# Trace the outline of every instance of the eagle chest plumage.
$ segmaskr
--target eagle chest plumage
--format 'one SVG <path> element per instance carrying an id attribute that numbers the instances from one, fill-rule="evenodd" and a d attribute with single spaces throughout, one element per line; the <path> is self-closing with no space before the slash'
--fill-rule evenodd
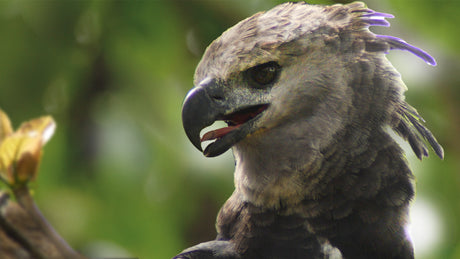
<path id="1" fill-rule="evenodd" d="M 384 55 L 393 48 L 412 52 L 429 64 L 435 65 L 434 59 L 425 52 L 396 37 L 374 34 L 368 30 L 368 26 L 388 26 L 386 19 L 393 16 L 367 9 L 363 3 L 358 2 L 346 5 L 321 6 L 302 3 L 287 3 L 245 19 L 227 31 L 209 46 L 196 70 L 194 87 L 185 99 L 182 116 L 185 130 L 192 144 L 202 151 L 201 142 L 212 141 L 203 152 L 206 156 L 218 156 L 232 147 L 235 160 L 235 191 L 222 208 L 217 219 L 217 239 L 184 250 L 177 258 L 414 258 L 413 248 L 405 229 L 408 219 L 409 203 L 414 195 L 413 177 L 401 148 L 394 139 L 393 132 L 408 141 L 418 158 L 429 155 L 425 142 L 430 144 L 438 156 L 443 157 L 443 151 L 414 108 L 405 102 L 403 94 L 406 88 L 399 75 Z M 217 120 L 224 120 L 229 126 L 200 135 L 201 130 Z"/>
<path id="2" fill-rule="evenodd" d="M 323 159 L 317 173 L 317 177 L 325 176 L 309 191 L 299 203 L 288 205 L 280 204 L 279 208 L 269 209 L 239 202 L 242 198 L 236 192 L 223 207 L 217 220 L 218 240 L 232 240 L 239 254 L 244 258 L 328 258 L 323 248 L 326 242 L 337 248 L 349 258 L 413 258 L 412 247 L 405 234 L 404 226 L 407 222 L 407 206 L 413 196 L 412 175 L 401 155 L 401 149 L 396 144 L 382 145 L 380 143 L 391 143 L 388 135 L 382 131 L 374 133 L 378 136 L 369 136 L 373 141 L 368 143 L 370 149 L 363 149 L 355 154 L 350 150 L 334 145 L 323 153 Z M 351 138 L 353 134 L 344 134 L 340 140 L 344 147 L 352 147 Z M 354 159 L 347 157 L 352 155 Z"/>

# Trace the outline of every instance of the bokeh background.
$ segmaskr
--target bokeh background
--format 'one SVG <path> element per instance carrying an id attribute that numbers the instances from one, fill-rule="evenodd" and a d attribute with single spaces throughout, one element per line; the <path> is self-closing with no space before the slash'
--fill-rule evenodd
<path id="1" fill-rule="evenodd" d="M 215 238 L 214 222 L 218 210 L 233 190 L 233 163 L 230 151 L 218 158 L 206 159 L 187 141 L 182 128 L 180 115 L 183 98 L 191 87 L 194 70 L 206 46 L 226 29 L 242 19 L 258 11 L 266 10 L 283 1 L 268 0 L 204 0 L 102 1 L 0 0 L 0 107 L 8 113 L 17 127 L 22 121 L 46 114 L 52 115 L 59 125 L 56 134 L 46 147 L 38 180 L 34 185 L 37 203 L 51 223 L 73 247 L 91 257 L 107 257 L 170 258 L 186 247 Z M 367 5 L 375 10 L 395 14 L 391 28 L 373 28 L 375 32 L 397 36 L 431 53 L 438 60 L 438 66 L 432 68 L 408 52 L 394 51 L 387 56 L 400 72 L 409 89 L 407 99 L 420 113 L 446 150 L 443 162 L 432 153 L 430 158 L 418 161 L 407 146 L 408 158 L 417 177 L 417 198 L 413 206 L 411 230 L 418 258 L 460 258 L 460 60 L 460 0 L 368 0 Z M 324 4 L 349 1 L 309 1 Z"/>

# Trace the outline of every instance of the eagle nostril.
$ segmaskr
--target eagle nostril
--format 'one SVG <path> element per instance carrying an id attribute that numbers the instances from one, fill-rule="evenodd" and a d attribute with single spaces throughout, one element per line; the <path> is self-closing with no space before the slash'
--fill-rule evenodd
<path id="1" fill-rule="evenodd" d="M 223 101 L 225 100 L 225 96 L 222 85 L 224 81 L 209 77 L 207 77 L 200 82 L 198 87 L 200 87 L 204 89 L 209 98 L 215 101 Z"/>
<path id="2" fill-rule="evenodd" d="M 211 98 L 218 101 L 221 101 L 225 99 L 224 96 L 216 94 L 212 95 L 210 95 Z"/>
<path id="3" fill-rule="evenodd" d="M 218 87 L 208 88 L 207 87 L 206 91 L 208 95 L 212 100 L 216 101 L 220 101 L 220 102 L 225 100 L 225 95 L 223 91 Z"/>

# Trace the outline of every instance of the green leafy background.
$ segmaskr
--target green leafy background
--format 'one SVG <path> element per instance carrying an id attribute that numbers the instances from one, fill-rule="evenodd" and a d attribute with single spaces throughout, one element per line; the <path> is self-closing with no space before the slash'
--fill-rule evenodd
<path id="1" fill-rule="evenodd" d="M 249 0 L 208 0 L 100 1 L 0 0 L 0 107 L 8 113 L 16 127 L 23 121 L 46 114 L 52 115 L 59 125 L 56 134 L 46 147 L 38 179 L 33 188 L 37 203 L 51 223 L 73 247 L 91 257 L 107 257 L 170 258 L 188 246 L 215 238 L 214 222 L 217 211 L 233 190 L 233 160 L 228 151 L 222 158 L 205 159 L 187 140 L 182 128 L 180 115 L 183 98 L 191 87 L 194 70 L 206 46 L 226 29 L 242 19 L 258 11 L 265 10 L 283 1 Z M 446 158 L 442 161 L 433 155 L 422 162 L 417 161 L 407 146 L 409 161 L 417 176 L 417 196 L 413 221 L 419 227 L 413 232 L 418 258 L 460 258 L 460 175 L 460 101 L 460 44 L 460 0 L 374 0 L 366 2 L 370 8 L 395 15 L 391 28 L 374 28 L 376 32 L 397 36 L 430 52 L 438 60 L 438 66 L 431 67 L 407 52 L 394 51 L 387 56 L 401 73 L 408 87 L 407 99 L 420 113 L 445 149 Z M 335 3 L 317 0 L 310 3 Z"/>

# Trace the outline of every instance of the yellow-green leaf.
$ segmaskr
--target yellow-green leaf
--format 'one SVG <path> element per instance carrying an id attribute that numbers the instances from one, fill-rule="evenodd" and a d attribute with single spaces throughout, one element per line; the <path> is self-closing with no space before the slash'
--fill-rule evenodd
<path id="1" fill-rule="evenodd" d="M 0 109 L 0 145 L 4 139 L 9 135 L 12 134 L 13 131 L 9 117 Z"/>
<path id="2" fill-rule="evenodd" d="M 55 122 L 51 116 L 45 116 L 35 119 L 31 120 L 22 124 L 19 128 L 14 134 L 19 134 L 26 135 L 32 137 L 40 136 L 41 142 L 43 146 L 51 137 L 54 133 L 56 126 Z"/>
<path id="3" fill-rule="evenodd" d="M 1 129 L 0 133 L 3 141 L 0 144 L 0 177 L 10 185 L 14 186 L 35 179 L 37 174 L 42 152 L 42 148 L 55 132 L 56 125 L 52 117 L 46 116 L 31 120 L 22 124 L 17 131 L 12 133 L 11 124 L 6 114 L 0 110 Z"/>
<path id="4" fill-rule="evenodd" d="M 17 156 L 17 152 L 21 144 L 22 138 L 18 136 L 10 136 L 5 139 L 0 145 L 0 175 L 6 182 L 10 184 L 14 183 L 15 179 L 14 174 L 14 166 L 15 160 Z"/>
<path id="5" fill-rule="evenodd" d="M 17 153 L 16 161 L 15 172 L 16 179 L 20 182 L 24 182 L 35 179 L 37 174 L 42 152 L 42 142 L 40 136 L 34 137 L 23 136 L 23 139 Z"/>

